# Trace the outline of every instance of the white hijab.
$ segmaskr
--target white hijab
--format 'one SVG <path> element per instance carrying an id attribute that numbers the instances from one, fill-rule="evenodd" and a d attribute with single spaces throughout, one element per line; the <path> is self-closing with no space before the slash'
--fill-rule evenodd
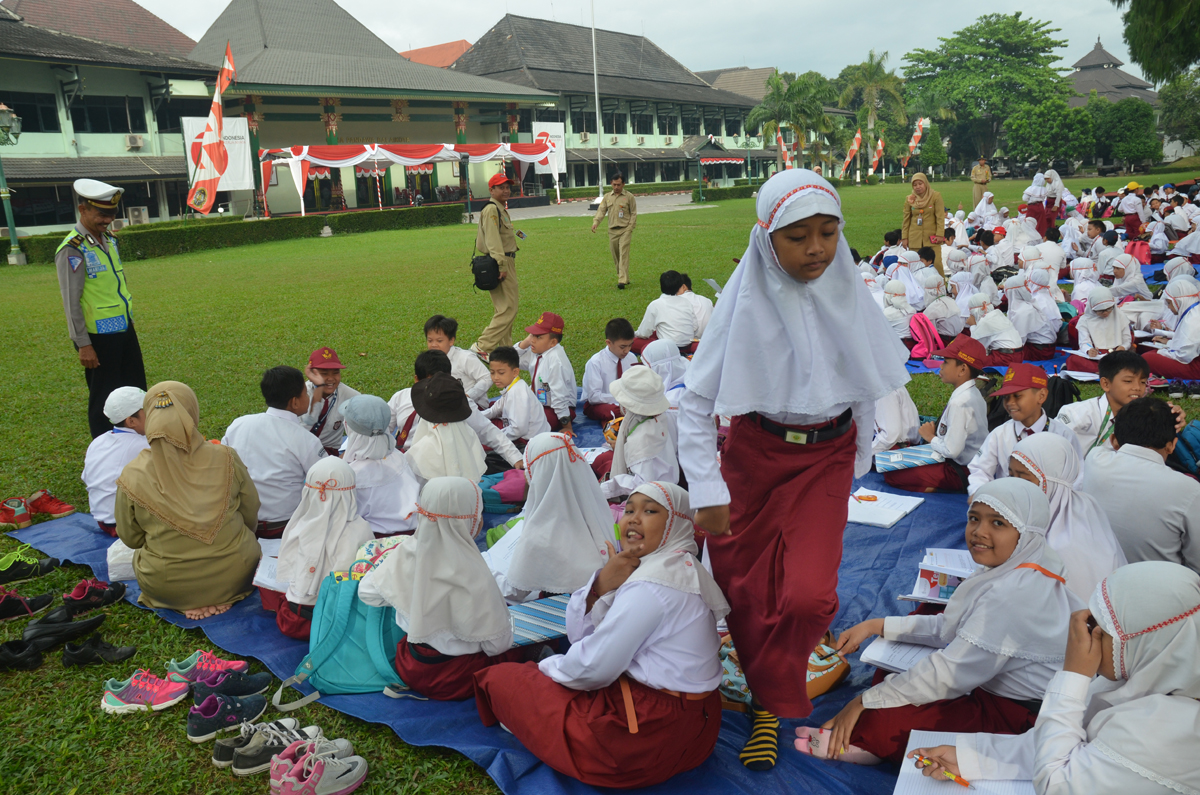
<path id="1" fill-rule="evenodd" d="M 977 291 L 970 273 L 964 272 L 958 272 L 953 275 L 950 280 L 956 292 L 955 300 L 959 307 L 961 317 L 965 318 L 970 317 L 970 299 Z"/>
<path id="2" fill-rule="evenodd" d="M 872 297 L 882 310 L 885 306 L 884 301 L 884 291 L 879 282 L 879 278 L 863 272 L 862 277 L 864 282 L 867 286 L 871 293 Z"/>
<path id="3" fill-rule="evenodd" d="M 360 460 L 382 460 L 395 450 L 395 437 L 387 432 L 391 414 L 387 403 L 376 395 L 360 394 L 347 401 L 342 408 L 347 438 L 343 459 L 348 463 Z"/>
<path id="4" fill-rule="evenodd" d="M 1124 276 L 1115 282 L 1125 288 L 1132 287 L 1137 290 L 1135 294 L 1147 299 L 1152 297 L 1144 280 L 1140 262 L 1131 254 L 1122 252 L 1113 258 L 1113 264 L 1124 269 Z M 1125 294 L 1131 294 L 1126 290 Z"/>
<path id="5" fill-rule="evenodd" d="M 668 390 L 683 380 L 688 368 L 688 360 L 681 356 L 678 347 L 666 340 L 656 340 L 645 347 L 641 355 L 642 362 L 648 366 L 662 378 L 664 385 L 664 390 Z"/>
<path id="6" fill-rule="evenodd" d="M 821 415 L 839 404 L 877 400 L 911 380 L 904 365 L 907 354 L 855 270 L 845 237 L 840 234 L 833 262 L 818 279 L 805 283 L 788 276 L 779 265 L 769 235 L 779 228 L 817 214 L 833 216 L 844 226 L 839 196 L 821 176 L 802 168 L 776 173 L 760 188 L 757 201 L 758 222 L 751 231 L 748 248 L 727 284 L 685 377 L 688 390 L 714 401 L 716 414 L 736 416 L 752 412 Z M 772 346 L 746 346 L 747 339 L 770 339 Z"/>
<path id="7" fill-rule="evenodd" d="M 1082 302 L 1086 305 L 1092 292 L 1099 286 L 1099 273 L 1095 263 L 1092 259 L 1085 257 L 1077 257 L 1071 261 L 1070 267 L 1074 284 L 1072 289 L 1071 298 Z"/>
<path id="8" fill-rule="evenodd" d="M 294 604 L 315 604 L 321 582 L 330 572 L 348 569 L 355 559 L 359 546 L 375 538 L 370 526 L 358 513 L 355 472 L 342 459 L 330 456 L 322 458 L 309 469 L 300 502 L 287 524 L 281 538 L 277 567 L 277 581 L 288 583 L 287 596 Z"/>
<path id="9" fill-rule="evenodd" d="M 947 295 L 945 282 L 944 278 L 934 269 L 926 269 L 929 271 L 924 276 L 924 292 L 925 306 L 927 307 L 939 298 Z"/>
<path id="10" fill-rule="evenodd" d="M 530 483 L 520 535 L 506 579 L 517 589 L 530 592 L 571 593 L 583 586 L 594 572 L 607 562 L 605 541 L 614 541 L 613 517 L 594 474 L 569 437 L 562 434 L 542 433 L 530 440 L 524 452 L 526 480 Z"/>
<path id="11" fill-rule="evenodd" d="M 1082 600 L 1088 599 L 1100 581 L 1128 561 L 1102 508 L 1091 495 L 1074 489 L 1074 484 L 1079 477 L 1083 464 L 1071 443 L 1054 433 L 1042 432 L 1023 439 L 1015 447 L 1012 458 L 1018 460 L 1036 476 L 1050 506 L 1050 520 L 1046 536 L 1048 545 L 1060 556 L 1066 571 L 1067 587 Z"/>
<path id="12" fill-rule="evenodd" d="M 1122 344 L 1123 337 L 1129 326 L 1129 319 L 1118 306 L 1110 290 L 1104 286 L 1096 285 L 1090 292 L 1085 312 L 1077 324 L 1086 328 L 1095 347 L 1099 349 L 1112 349 Z M 1097 313 L 1110 307 L 1113 311 L 1106 317 L 1100 317 Z"/>
<path id="13" fill-rule="evenodd" d="M 924 289 L 921 281 L 916 274 L 922 267 L 920 260 L 916 253 L 908 250 L 901 252 L 897 261 L 886 271 L 889 278 L 905 286 L 908 303 L 916 310 L 924 306 Z"/>
<path id="14" fill-rule="evenodd" d="M 1174 257 L 1167 261 L 1164 267 L 1164 273 L 1168 281 L 1181 274 L 1191 276 L 1195 276 L 1195 269 L 1187 258 L 1181 257 Z"/>
<path id="15" fill-rule="evenodd" d="M 647 417 L 628 411 L 622 420 L 615 444 L 610 472 L 612 476 L 630 474 L 630 467 L 655 458 L 669 459 L 674 465 L 676 480 L 678 476 L 678 463 L 669 425 L 665 413 L 652 417 Z"/>
<path id="16" fill-rule="evenodd" d="M 482 526 L 482 493 L 475 483 L 460 477 L 439 477 L 426 484 L 420 496 L 420 520 L 414 535 L 405 538 L 367 576 L 385 601 L 396 609 L 396 623 L 407 632 L 409 643 L 424 643 L 448 635 L 467 643 L 483 643 L 513 636 L 511 619 L 503 595 L 473 539 Z"/>
<path id="17" fill-rule="evenodd" d="M 1176 330 L 1183 318 L 1185 312 L 1200 299 L 1200 290 L 1194 280 L 1185 277 L 1176 279 L 1168 284 L 1163 293 L 1166 308 L 1176 316 Z"/>
<path id="18" fill-rule="evenodd" d="M 1028 203 L 1040 202 L 1044 202 L 1047 196 L 1046 177 L 1043 173 L 1039 172 L 1033 176 L 1032 184 L 1023 192 L 1022 200 Z"/>
<path id="19" fill-rule="evenodd" d="M 1057 171 L 1050 169 L 1045 172 L 1043 181 L 1045 186 L 1046 197 L 1050 199 L 1061 198 L 1065 196 L 1066 190 L 1063 182 Z"/>
<path id="20" fill-rule="evenodd" d="M 998 225 L 1000 220 L 999 213 L 995 205 L 992 201 L 994 194 L 986 190 L 974 210 L 974 214 L 983 228 L 991 229 Z"/>
<path id="21" fill-rule="evenodd" d="M 979 569 L 957 588 L 947 604 L 941 637 L 947 644 L 957 636 L 993 654 L 1050 664 L 1063 663 L 1070 615 L 1082 602 L 1074 597 L 1063 583 L 1037 569 L 1021 568 L 1026 563 L 1033 564 L 1060 578 L 1064 575 L 1064 564 L 1047 545 L 1045 535 L 1050 516 L 1047 497 L 1033 484 L 1017 478 L 1004 478 L 982 485 L 971 499 L 971 503 L 984 503 L 1002 515 L 1019 533 L 1018 543 L 1008 560 L 995 567 Z"/>
<path id="22" fill-rule="evenodd" d="M 408 461 L 414 473 L 425 481 L 441 477 L 462 477 L 476 484 L 486 471 L 485 455 L 478 437 L 465 421 L 434 424 L 420 417 L 412 435 L 412 441 L 407 454 Z"/>
<path id="23" fill-rule="evenodd" d="M 954 248 L 948 253 L 946 259 L 945 267 L 948 273 L 952 275 L 968 269 L 968 256 L 967 252 L 958 248 Z"/>
<path id="24" fill-rule="evenodd" d="M 1027 273 L 1025 286 L 1031 297 L 1031 301 L 1041 314 L 1046 324 L 1052 326 L 1057 330 L 1062 322 L 1061 312 L 1051 294 L 1052 281 L 1049 270 L 1042 267 Z"/>

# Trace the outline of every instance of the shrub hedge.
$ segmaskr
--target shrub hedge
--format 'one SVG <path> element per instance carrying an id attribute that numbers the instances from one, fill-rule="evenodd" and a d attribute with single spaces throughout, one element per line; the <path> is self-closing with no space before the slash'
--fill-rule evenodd
<path id="1" fill-rule="evenodd" d="M 709 188 L 704 191 L 704 201 L 718 201 L 727 199 L 750 198 L 762 186 L 736 186 L 728 188 Z M 700 202 L 700 191 L 697 189 L 692 191 L 692 202 Z"/>
<path id="2" fill-rule="evenodd" d="M 640 183 L 628 183 L 625 188 L 626 191 L 636 195 L 651 193 L 672 192 L 683 192 L 693 189 L 696 184 L 694 180 L 689 181 Z M 597 186 L 565 188 L 560 189 L 560 194 L 563 199 L 582 198 L 588 198 L 597 195 Z M 553 192 L 550 188 L 547 192 L 553 200 Z"/>

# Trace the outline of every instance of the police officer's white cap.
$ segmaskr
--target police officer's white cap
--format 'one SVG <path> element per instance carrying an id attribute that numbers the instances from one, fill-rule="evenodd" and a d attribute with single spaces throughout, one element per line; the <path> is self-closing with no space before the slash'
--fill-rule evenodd
<path id="1" fill-rule="evenodd" d="M 124 189 L 97 180 L 87 179 L 79 179 L 74 182 L 73 187 L 76 194 L 83 200 L 101 209 L 117 209 Z"/>

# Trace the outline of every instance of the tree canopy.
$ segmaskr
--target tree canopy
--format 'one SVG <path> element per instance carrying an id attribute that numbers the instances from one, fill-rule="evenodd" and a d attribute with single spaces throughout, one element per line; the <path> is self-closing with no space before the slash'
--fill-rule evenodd
<path id="1" fill-rule="evenodd" d="M 873 131 L 880 111 L 883 107 L 891 110 L 899 122 L 905 123 L 905 106 L 903 92 L 903 81 L 893 72 L 886 69 L 888 53 L 884 52 L 878 55 L 872 50 L 864 62 L 846 67 L 838 78 L 845 83 L 838 99 L 839 107 L 846 108 L 857 102 L 856 107 L 866 108 L 868 130 Z"/>
<path id="2" fill-rule="evenodd" d="M 1200 60 L 1200 0 L 1111 0 L 1117 8 L 1129 8 L 1122 16 L 1125 27 L 1123 37 L 1129 48 L 1131 60 L 1140 66 L 1148 79 L 1155 82 L 1164 82 L 1185 71 Z"/>
<path id="3" fill-rule="evenodd" d="M 1186 145 L 1195 148 L 1200 147 L 1200 68 L 1194 68 L 1189 71 L 1176 76 L 1162 88 L 1159 94 L 1162 128 L 1167 135 L 1180 141 Z"/>
<path id="4" fill-rule="evenodd" d="M 1156 161 L 1162 159 L 1162 143 L 1156 132 L 1155 113 L 1153 106 L 1138 98 L 1127 98 L 1112 104 L 1105 115 L 1105 128 L 1099 132 L 1109 139 L 1113 158 L 1130 163 L 1146 160 Z"/>
<path id="5" fill-rule="evenodd" d="M 1076 160 L 1091 155 L 1095 147 L 1093 115 L 1085 108 L 1069 108 L 1065 101 L 1056 97 L 1037 105 L 1028 105 L 1014 111 L 1005 122 L 1008 155 L 1024 160 L 1048 162 L 1058 159 Z"/>

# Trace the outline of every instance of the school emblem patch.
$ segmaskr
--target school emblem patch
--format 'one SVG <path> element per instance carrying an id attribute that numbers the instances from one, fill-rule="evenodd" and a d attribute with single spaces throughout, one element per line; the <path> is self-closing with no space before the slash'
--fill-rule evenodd
<path id="1" fill-rule="evenodd" d="M 75 256 L 68 256 L 68 263 L 70 267 L 72 272 L 75 272 L 78 268 L 83 262 L 83 258 Z"/>
<path id="2" fill-rule="evenodd" d="M 339 430 L 343 427 L 343 422 L 339 420 L 335 422 L 333 426 L 334 430 Z"/>
<path id="3" fill-rule="evenodd" d="M 192 206 L 198 209 L 203 209 L 207 200 L 207 190 L 203 187 L 197 187 L 190 203 Z"/>
<path id="4" fill-rule="evenodd" d="M 939 424 L 938 431 L 938 436 L 945 436 L 948 430 L 947 423 L 943 422 Z"/>

